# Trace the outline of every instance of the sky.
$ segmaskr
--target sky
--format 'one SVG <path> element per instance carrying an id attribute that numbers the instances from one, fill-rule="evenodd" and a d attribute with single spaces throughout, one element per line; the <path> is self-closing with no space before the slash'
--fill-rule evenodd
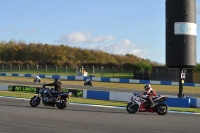
<path id="1" fill-rule="evenodd" d="M 64 44 L 73 47 L 78 47 L 86 49 L 96 49 L 113 54 L 125 55 L 127 53 L 136 55 L 136 56 L 163 64 L 165 64 L 165 0 L 0 0 L 0 41 L 8 41 L 12 40 L 19 41 L 21 40 L 27 43 L 32 43 L 30 42 L 57 45 Z M 197 35 L 200 28 L 200 0 L 196 0 L 197 11 L 196 12 L 197 33 L 196 52 L 197 50 L 196 60 L 199 64 L 200 60 L 200 45 L 200 36 Z"/>

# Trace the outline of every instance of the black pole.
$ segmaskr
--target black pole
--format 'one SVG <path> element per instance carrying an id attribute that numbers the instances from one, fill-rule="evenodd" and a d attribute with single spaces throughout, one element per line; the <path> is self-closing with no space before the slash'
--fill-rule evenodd
<path id="1" fill-rule="evenodd" d="M 196 38 L 197 34 L 196 13 L 196 0 L 166 0 L 166 20 L 165 18 L 166 26 L 166 31 L 165 29 L 166 36 L 166 40 L 165 38 L 166 44 L 166 65 L 170 68 L 194 68 L 196 65 Z"/>
<path id="2" fill-rule="evenodd" d="M 183 85 L 181 75 L 183 69 L 181 68 L 179 68 L 179 92 L 178 96 L 179 98 L 183 98 L 184 97 L 183 90 Z"/>

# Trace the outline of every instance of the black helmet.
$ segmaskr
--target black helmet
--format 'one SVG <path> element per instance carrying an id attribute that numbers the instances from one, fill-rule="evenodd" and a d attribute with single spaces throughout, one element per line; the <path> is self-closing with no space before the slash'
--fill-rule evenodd
<path id="1" fill-rule="evenodd" d="M 54 78 L 54 82 L 58 81 L 60 80 L 56 78 L 55 80 Z"/>

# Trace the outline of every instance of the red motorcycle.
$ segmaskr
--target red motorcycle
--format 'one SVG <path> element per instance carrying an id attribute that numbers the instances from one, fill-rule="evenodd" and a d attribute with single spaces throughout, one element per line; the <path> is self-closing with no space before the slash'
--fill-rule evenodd
<path id="1" fill-rule="evenodd" d="M 130 100 L 126 107 L 127 112 L 131 113 L 142 112 L 150 112 L 154 113 L 155 112 L 160 115 L 164 115 L 168 113 L 168 105 L 164 103 L 161 102 L 168 100 L 167 99 L 169 98 L 165 96 L 162 96 L 152 99 L 155 105 L 154 107 L 149 106 L 152 104 L 147 100 L 149 99 L 145 98 L 142 98 L 141 95 L 133 93 L 134 94 L 130 96 Z"/>

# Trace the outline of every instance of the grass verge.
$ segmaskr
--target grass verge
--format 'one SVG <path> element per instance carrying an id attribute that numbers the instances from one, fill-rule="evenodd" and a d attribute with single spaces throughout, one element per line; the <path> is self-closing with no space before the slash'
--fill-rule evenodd
<path id="1" fill-rule="evenodd" d="M 103 105 L 108 106 L 115 106 L 126 107 L 127 102 L 111 101 L 103 100 L 87 99 L 85 98 L 71 97 L 71 99 L 69 99 L 69 102 L 79 103 L 86 104 Z M 33 96 L 37 94 L 23 93 L 16 92 L 4 91 L 0 91 L 0 96 L 14 97 L 21 98 L 25 98 L 29 99 L 33 97 Z M 169 107 L 169 110 L 172 111 L 189 112 L 200 113 L 200 108 L 183 108 Z"/>
<path id="2" fill-rule="evenodd" d="M 143 91 L 144 85 L 145 84 L 139 84 L 127 83 L 109 82 L 103 82 L 93 81 L 93 86 L 100 86 L 105 87 L 116 88 L 116 92 L 118 88 L 124 89 L 123 88 L 129 89 L 134 91 L 135 90 L 139 90 Z M 179 87 L 175 85 L 162 85 L 152 84 L 153 89 L 157 91 L 169 92 L 173 92 L 178 93 Z M 34 82 L 33 81 L 33 77 L 19 77 L 5 76 L 4 75 L 3 80 L 16 81 Z M 184 89 L 184 93 L 187 93 L 200 94 L 200 87 L 194 86 L 184 86 L 183 89 Z M 84 81 L 72 80 L 66 80 L 62 79 L 61 81 L 63 85 L 64 84 L 69 85 L 67 84 L 76 85 L 83 85 Z M 36 85 L 41 87 L 41 86 L 44 82 L 47 83 L 52 83 L 53 80 L 48 78 L 43 78 L 41 84 L 38 84 Z M 4 82 L 3 84 L 5 84 Z"/>

